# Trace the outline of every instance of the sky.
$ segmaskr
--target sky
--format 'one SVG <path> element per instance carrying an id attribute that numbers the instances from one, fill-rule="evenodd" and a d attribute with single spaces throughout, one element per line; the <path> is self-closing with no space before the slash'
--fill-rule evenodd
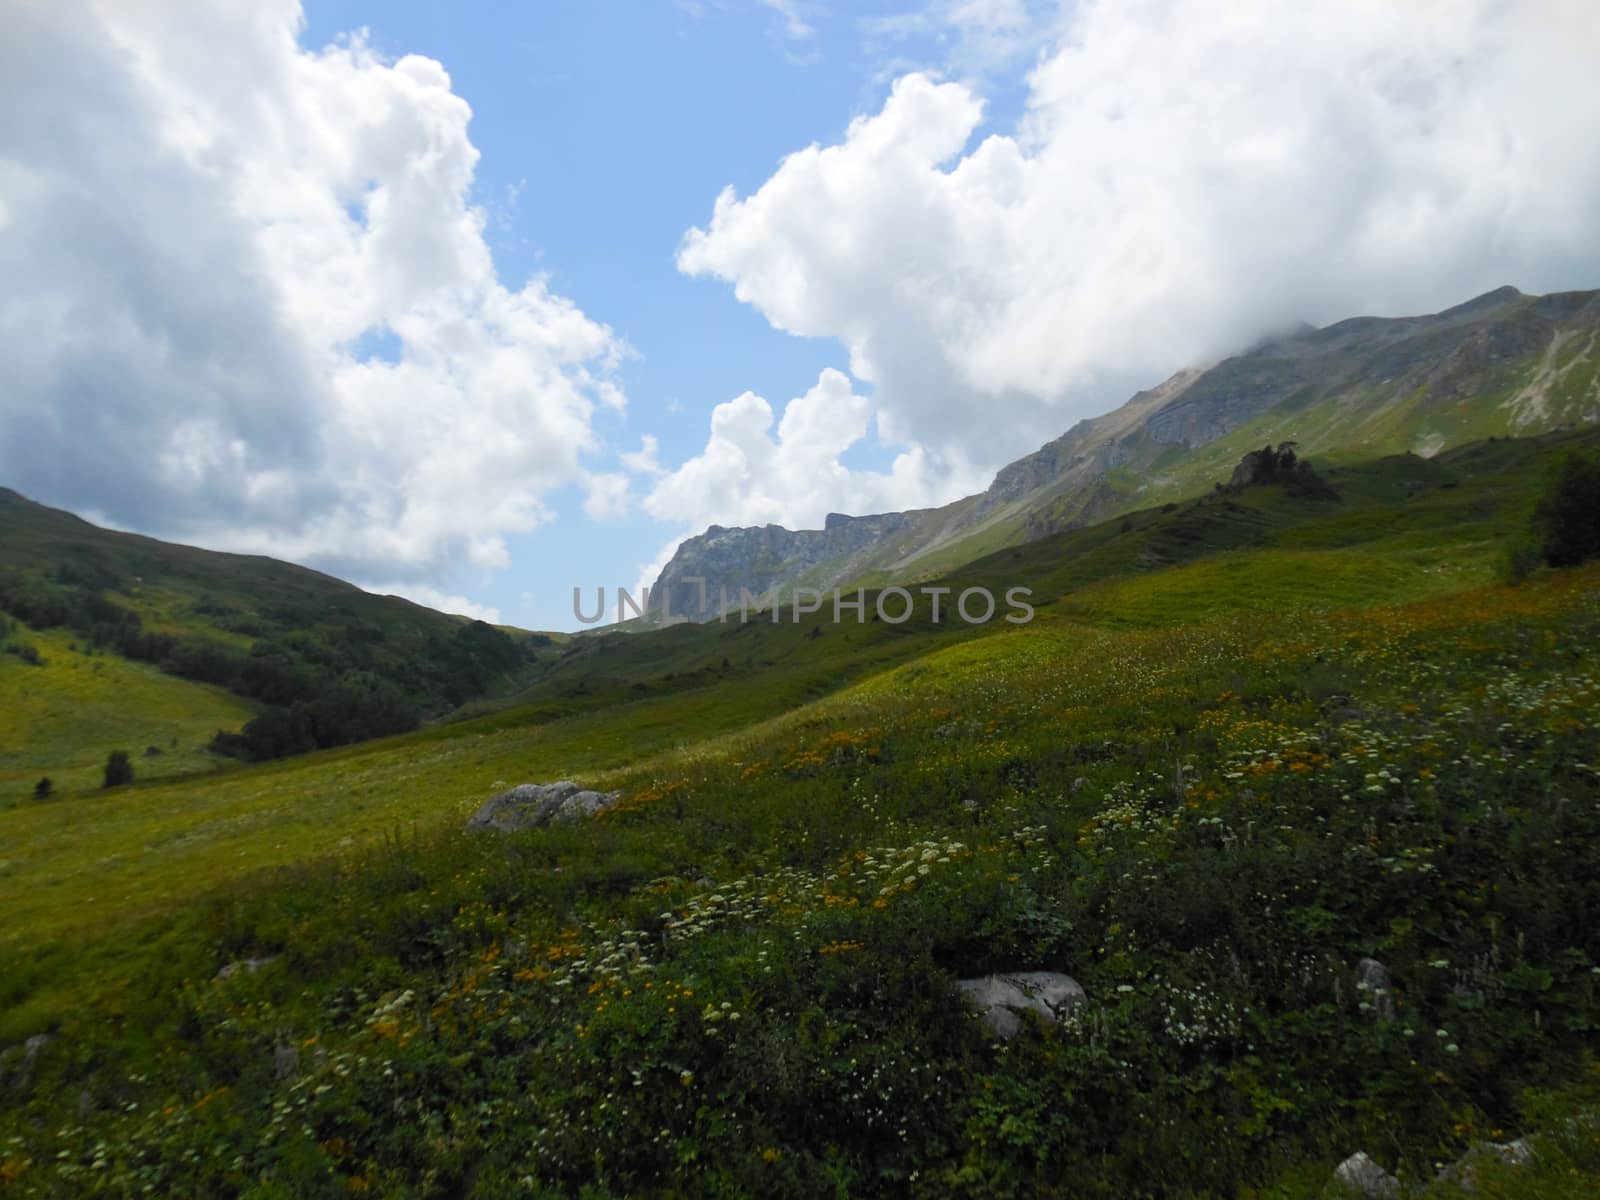
<path id="1" fill-rule="evenodd" d="M 0 11 L 0 483 L 103 524 L 212 548 L 270 554 L 447 610 L 530 628 L 575 629 L 571 589 L 647 584 L 680 540 L 713 524 L 819 527 L 825 516 L 935 505 L 984 488 L 997 468 L 1185 366 L 1214 360 L 1297 322 L 1436 311 L 1508 282 L 1530 292 L 1600 287 L 1600 25 L 1588 0 L 1359 0 L 1310 7 L 1252 0 L 603 0 L 582 4 L 323 0 L 14 0 Z"/>

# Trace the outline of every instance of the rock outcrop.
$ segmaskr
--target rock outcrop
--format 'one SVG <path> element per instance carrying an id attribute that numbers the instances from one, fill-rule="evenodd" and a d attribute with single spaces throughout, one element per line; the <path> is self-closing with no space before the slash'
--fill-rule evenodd
<path id="1" fill-rule="evenodd" d="M 1362 1200 L 1387 1200 L 1400 1194 L 1399 1179 L 1386 1171 L 1364 1152 L 1357 1152 L 1339 1164 L 1334 1173 L 1334 1182 L 1331 1191 L 1333 1196 L 1358 1197 Z"/>
<path id="2" fill-rule="evenodd" d="M 986 490 L 937 508 L 861 516 L 829 514 L 822 529 L 713 527 L 683 543 L 651 588 L 649 615 L 706 620 L 719 615 L 721 594 L 736 608 L 741 594 L 789 596 L 797 587 L 829 592 L 865 578 L 911 584 L 983 554 L 1200 491 L 1233 470 L 1242 449 L 1229 436 L 1251 427 L 1264 439 L 1295 439 L 1302 454 L 1434 452 L 1468 434 L 1488 431 L 1527 434 L 1600 415 L 1594 398 L 1575 398 L 1555 386 L 1559 379 L 1600 359 L 1600 291 L 1528 296 L 1506 286 L 1438 314 L 1399 318 L 1358 317 L 1319 329 L 1301 324 L 1215 364 L 1188 368 L 1002 468 Z M 1283 472 L 1276 481 L 1300 494 L 1332 496 L 1332 489 L 1315 472 Z M 1505 382 L 1519 371 L 1535 380 L 1508 401 Z M 1241 467 L 1254 482 L 1265 463 Z"/>
<path id="3" fill-rule="evenodd" d="M 859 517 L 829 513 L 822 530 L 792 530 L 776 525 L 730 528 L 714 525 L 682 544 L 650 590 L 649 611 L 654 618 L 705 620 L 717 616 L 724 606 L 739 607 L 742 589 L 753 600 L 801 583 L 823 591 L 839 585 L 865 565 L 861 558 L 913 525 L 916 513 L 892 513 Z"/>
<path id="4" fill-rule="evenodd" d="M 1372 1018 L 1381 1021 L 1395 1020 L 1396 1012 L 1392 979 L 1388 970 L 1380 961 L 1365 956 L 1356 964 L 1357 988 L 1363 1008 Z"/>
<path id="5" fill-rule="evenodd" d="M 1032 1013 L 1047 1023 L 1057 1022 L 1086 1000 L 1084 989 L 1071 977 L 1056 972 L 1032 971 L 1001 973 L 958 981 L 956 988 L 973 1007 L 995 1035 L 1003 1039 L 1011 1038 L 1023 1028 L 1024 1014 Z"/>
<path id="6" fill-rule="evenodd" d="M 569 779 L 549 784 L 522 784 L 492 798 L 479 808 L 466 824 L 469 829 L 508 832 L 545 827 L 555 821 L 573 820 L 592 815 L 616 803 L 621 797 L 620 791 L 604 792 L 582 789 Z"/>
<path id="7" fill-rule="evenodd" d="M 1487 1164 L 1496 1164 L 1513 1168 L 1528 1165 L 1537 1154 L 1527 1138 L 1504 1143 L 1481 1142 L 1473 1145 L 1462 1157 L 1438 1170 L 1437 1183 L 1451 1189 L 1450 1194 L 1464 1193 L 1470 1195 L 1477 1191 L 1479 1171 Z M 1363 1200 L 1389 1200 L 1402 1194 L 1400 1181 L 1363 1152 L 1358 1151 L 1339 1164 L 1325 1193 L 1328 1200 L 1337 1200 L 1342 1197 Z"/>
<path id="8" fill-rule="evenodd" d="M 40 1055 L 54 1039 L 52 1034 L 41 1033 L 30 1036 L 23 1042 L 0 1052 L 0 1094 L 24 1091 L 32 1080 Z"/>

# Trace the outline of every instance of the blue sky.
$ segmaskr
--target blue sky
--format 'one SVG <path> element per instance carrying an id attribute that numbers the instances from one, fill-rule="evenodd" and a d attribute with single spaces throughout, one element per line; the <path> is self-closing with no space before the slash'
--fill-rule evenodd
<path id="1" fill-rule="evenodd" d="M 601 430 L 617 449 L 634 450 L 642 433 L 659 438 L 663 462 L 678 463 L 703 449 L 710 407 L 752 389 L 777 401 L 806 392 L 824 367 L 846 369 L 848 355 L 836 341 L 780 333 L 718 281 L 688 278 L 675 267 L 674 254 L 685 231 L 706 221 L 718 191 L 731 184 L 741 196 L 757 190 L 785 155 L 810 143 L 836 140 L 853 118 L 880 106 L 894 70 L 948 62 L 950 31 L 941 28 L 874 35 L 856 12 L 807 9 L 808 36 L 794 37 L 781 13 L 756 2 L 684 4 L 661 0 L 574 4 L 308 2 L 302 42 L 314 48 L 363 28 L 386 57 L 417 53 L 440 60 L 473 112 L 470 137 L 480 153 L 474 199 L 491 214 L 488 236 L 500 274 L 513 282 L 543 271 L 554 289 L 617 331 L 635 352 L 620 369 L 629 407 Z M 463 577 L 455 587 L 514 622 L 540 628 L 572 628 L 570 587 L 629 586 L 678 528 L 646 517 L 598 524 L 585 518 L 576 488 L 557 497 L 555 523 L 508 540 L 515 568 Z M 1015 115 L 1022 90 L 1016 71 L 985 80 L 993 118 Z M 885 446 L 864 440 L 850 450 L 848 465 L 881 470 L 892 457 Z M 918 4 L 871 5 L 871 16 L 902 17 L 922 11 Z"/>
<path id="2" fill-rule="evenodd" d="M 14 119 L 0 123 L 0 267 L 14 302 L 0 307 L 0 483 L 93 520 L 177 541 L 281 557 L 438 607 L 535 628 L 572 628 L 571 589 L 648 582 L 679 540 L 712 524 L 817 527 L 827 514 L 931 506 L 983 488 L 998 467 L 1184 367 L 1214 360 L 1294 322 L 1435 311 L 1507 282 L 1534 293 L 1600 284 L 1600 100 L 1593 15 L 1581 0 L 1367 0 L 1300 10 L 1256 1 L 1154 0 L 647 0 L 569 4 L 220 0 L 201 6 L 86 2 L 12 8 L 0 52 Z"/>

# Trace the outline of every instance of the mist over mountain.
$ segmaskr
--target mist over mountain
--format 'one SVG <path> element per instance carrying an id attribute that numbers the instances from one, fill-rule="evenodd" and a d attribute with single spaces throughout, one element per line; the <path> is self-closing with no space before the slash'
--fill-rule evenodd
<path id="1" fill-rule="evenodd" d="M 1173 498 L 1224 477 L 1245 451 L 1268 442 L 1294 441 L 1301 456 L 1348 458 L 1403 451 L 1429 456 L 1468 439 L 1534 433 L 1600 417 L 1597 335 L 1600 331 L 1600 291 L 1530 296 L 1506 285 L 1439 313 L 1405 318 L 1353 317 L 1321 329 L 1302 323 L 1214 365 L 1188 367 L 1104 415 L 1080 422 L 1039 450 L 1002 468 L 986 491 L 938 508 L 864 515 L 829 514 L 823 529 L 791 530 L 778 525 L 734 528 L 714 526 L 682 543 L 651 588 L 650 614 L 707 619 L 740 596 L 917 581 L 989 552 Z"/>

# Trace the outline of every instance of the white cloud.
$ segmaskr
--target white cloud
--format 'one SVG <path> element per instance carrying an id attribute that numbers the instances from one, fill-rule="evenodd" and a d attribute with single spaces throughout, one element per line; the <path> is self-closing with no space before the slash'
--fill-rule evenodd
<path id="1" fill-rule="evenodd" d="M 819 527 L 830 510 L 857 513 L 917 507 L 949 498 L 953 481 L 943 473 L 932 471 L 925 451 L 914 445 L 896 456 L 887 472 L 850 469 L 839 460 L 846 450 L 867 437 L 873 423 L 871 401 L 855 392 L 843 372 L 823 369 L 815 386 L 787 403 L 773 435 L 774 411 L 767 400 L 749 391 L 714 408 L 706 449 L 657 481 L 645 500 L 646 511 L 660 520 L 684 522 L 698 529 L 708 524 L 743 525 L 774 523 L 796 528 Z M 959 478 L 957 488 L 972 481 Z"/>
<path id="2" fill-rule="evenodd" d="M 863 17 L 861 27 L 871 41 L 885 40 L 898 44 L 917 37 L 933 37 L 940 59 L 937 67 L 957 75 L 984 75 L 1010 65 L 1020 58 L 1037 55 L 1048 37 L 1048 31 L 1061 20 L 1061 0 L 935 0 L 921 8 L 899 13 Z"/>
<path id="3" fill-rule="evenodd" d="M 1200 0 L 1091 0 L 1073 9 L 1057 43 L 1030 77 L 1027 112 L 1015 130 L 982 137 L 983 101 L 971 85 L 914 75 L 899 79 L 879 112 L 856 120 L 837 144 L 799 149 L 752 195 L 721 194 L 707 226 L 687 233 L 677 259 L 684 273 L 721 278 L 780 330 L 841 341 L 856 377 L 869 382 L 885 438 L 925 447 L 932 460 L 991 469 L 1179 367 L 1224 353 L 1299 318 L 1323 322 L 1362 312 L 1398 313 L 1436 310 L 1504 282 L 1541 291 L 1600 284 L 1600 140 L 1600 87 L 1591 65 L 1599 44 L 1591 5 L 1580 0 L 1375 0 L 1288 9 L 1270 0 L 1240 0 L 1223 9 Z M 758 406 L 737 401 L 712 441 L 728 458 L 760 417 Z M 1004 28 L 1019 7 L 998 2 L 967 7 Z M 786 510 L 781 490 L 766 505 L 748 498 L 746 512 Z"/>
<path id="4" fill-rule="evenodd" d="M 761 6 L 777 14 L 781 20 L 786 37 L 795 40 L 804 40 L 812 37 L 815 33 L 815 29 L 803 15 L 800 0 L 757 0 Z"/>
<path id="5" fill-rule="evenodd" d="M 502 623 L 499 608 L 477 604 L 464 596 L 449 594 L 424 584 L 412 583 L 397 583 L 393 584 L 364 586 L 364 590 L 379 595 L 395 595 L 440 612 L 450 613 L 496 625 Z"/>
<path id="6" fill-rule="evenodd" d="M 828 368 L 805 394 L 788 401 L 774 431 L 774 409 L 766 399 L 749 391 L 714 408 L 705 450 L 657 479 L 644 501 L 645 511 L 682 529 L 640 572 L 639 586 L 651 585 L 682 540 L 713 524 L 732 526 L 778 524 L 793 528 L 820 528 L 829 512 L 867 513 L 918 508 L 948 501 L 983 486 L 978 476 L 933 461 L 922 447 L 911 444 L 896 455 L 887 471 L 853 469 L 840 461 L 845 452 L 873 434 L 874 416 L 871 401 L 856 393 L 844 373 Z"/>
<path id="7" fill-rule="evenodd" d="M 178 7 L 150 0 L 112 0 L 84 6 L 25 4 L 9 10 L 0 55 L 12 119 L 0 123 L 0 200 L 9 222 L 0 239 L 0 421 L 0 477 L 25 492 L 167 536 L 310 561 L 345 575 L 431 586 L 460 566 L 504 567 L 507 537 L 548 520 L 547 494 L 587 480 L 596 414 L 624 405 L 612 373 L 623 343 L 536 278 L 517 288 L 499 280 L 483 235 L 486 216 L 470 199 L 477 154 L 468 134 L 469 110 L 440 64 L 417 55 L 386 62 L 359 38 L 313 53 L 299 47 L 300 7 L 292 0 L 244 0 Z"/>
<path id="8" fill-rule="evenodd" d="M 583 506 L 584 512 L 592 519 L 598 521 L 617 520 L 627 515 L 631 508 L 631 495 L 628 477 L 621 473 L 592 473 L 587 480 L 587 491 Z"/>
<path id="9" fill-rule="evenodd" d="M 619 455 L 619 460 L 628 471 L 648 477 L 657 477 L 665 472 L 659 461 L 659 441 L 657 437 L 648 434 L 642 436 L 640 450 Z"/>

